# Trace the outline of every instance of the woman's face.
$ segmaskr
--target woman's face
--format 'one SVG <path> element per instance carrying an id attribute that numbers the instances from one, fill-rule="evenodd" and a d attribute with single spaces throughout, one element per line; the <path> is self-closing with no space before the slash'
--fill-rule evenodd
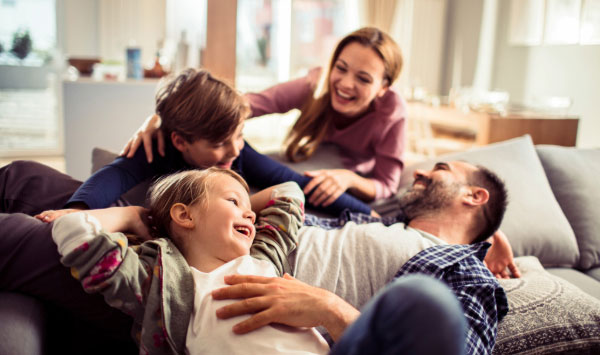
<path id="1" fill-rule="evenodd" d="M 384 73 L 385 69 L 383 60 L 372 48 L 364 46 L 355 42 L 346 45 L 336 60 L 330 74 L 329 81 L 329 88 L 331 95 L 331 105 L 335 111 L 347 117 L 355 117 L 365 113 L 374 99 L 383 95 L 386 91 L 388 87 L 388 83 L 384 79 Z"/>
<path id="2" fill-rule="evenodd" d="M 244 145 L 243 132 L 244 124 L 242 120 L 233 135 L 223 141 L 216 144 L 206 139 L 198 139 L 191 143 L 186 141 L 180 137 L 173 138 L 173 142 L 175 146 L 182 154 L 185 161 L 192 166 L 200 168 L 207 168 L 215 166 L 220 168 L 227 169 L 231 168 L 233 162 L 239 155 Z"/>

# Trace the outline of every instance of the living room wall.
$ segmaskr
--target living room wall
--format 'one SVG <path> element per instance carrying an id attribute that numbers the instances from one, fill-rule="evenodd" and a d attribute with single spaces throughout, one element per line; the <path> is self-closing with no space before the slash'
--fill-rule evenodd
<path id="1" fill-rule="evenodd" d="M 582 148 L 595 147 L 600 147 L 600 107 L 597 102 L 600 90 L 600 45 L 562 45 L 516 46 L 508 45 L 509 1 L 500 1 L 498 11 L 498 22 L 493 80 L 493 88 L 510 92 L 511 101 L 524 102 L 530 100 L 535 96 L 569 96 L 573 101 L 573 106 L 568 110 L 569 114 L 578 115 L 580 119 L 578 131 L 577 146 Z"/>

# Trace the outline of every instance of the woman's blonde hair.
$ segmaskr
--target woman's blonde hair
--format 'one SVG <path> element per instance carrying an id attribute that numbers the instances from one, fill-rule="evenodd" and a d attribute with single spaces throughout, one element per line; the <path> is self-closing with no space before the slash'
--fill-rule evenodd
<path id="1" fill-rule="evenodd" d="M 165 81 L 156 93 L 156 113 L 162 118 L 161 128 L 168 139 L 173 131 L 189 142 L 193 142 L 199 139 L 206 139 L 214 144 L 224 141 L 234 133 L 239 124 L 250 115 L 250 106 L 246 99 L 229 84 L 211 75 L 207 70 L 189 68 L 184 70 L 178 75 Z"/>
<path id="2" fill-rule="evenodd" d="M 171 208 L 175 203 L 181 203 L 189 206 L 199 203 L 205 203 L 208 199 L 208 192 L 215 181 L 215 177 L 219 175 L 228 175 L 235 179 L 249 192 L 248 186 L 244 179 L 237 173 L 229 169 L 224 169 L 212 167 L 204 170 L 189 170 L 165 176 L 154 182 L 148 193 L 149 201 L 151 233 L 156 237 L 166 237 L 170 236 Z"/>
<path id="3" fill-rule="evenodd" d="M 401 72 L 403 61 L 399 47 L 396 43 L 388 34 L 374 27 L 365 27 L 352 32 L 341 40 L 334 51 L 325 78 L 325 83 L 315 90 L 315 94 L 302 107 L 300 116 L 296 121 L 286 139 L 286 155 L 288 159 L 295 162 L 307 159 L 314 153 L 332 123 L 331 109 L 329 86 L 330 74 L 342 50 L 349 44 L 355 42 L 372 49 L 377 53 L 384 63 L 384 86 L 391 86 Z"/>

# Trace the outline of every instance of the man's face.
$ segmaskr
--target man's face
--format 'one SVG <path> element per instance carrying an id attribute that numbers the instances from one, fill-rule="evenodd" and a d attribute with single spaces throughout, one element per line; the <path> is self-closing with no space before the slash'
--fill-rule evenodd
<path id="1" fill-rule="evenodd" d="M 409 220 L 447 208 L 451 208 L 455 204 L 460 203 L 460 199 L 467 185 L 467 178 L 468 174 L 477 168 L 465 162 L 438 162 L 431 171 L 416 170 L 414 174 L 415 180 L 412 186 L 405 194 L 400 197 L 400 207 L 404 212 L 408 220 Z"/>

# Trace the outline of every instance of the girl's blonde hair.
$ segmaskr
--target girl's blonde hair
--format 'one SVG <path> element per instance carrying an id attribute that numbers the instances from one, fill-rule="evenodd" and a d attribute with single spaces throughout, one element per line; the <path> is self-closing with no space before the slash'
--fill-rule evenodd
<path id="1" fill-rule="evenodd" d="M 235 179 L 249 192 L 248 186 L 244 179 L 238 174 L 231 170 L 212 167 L 204 170 L 189 170 L 162 177 L 153 184 L 148 193 L 149 197 L 149 201 L 151 233 L 156 237 L 167 237 L 171 235 L 170 230 L 171 217 L 170 215 L 171 207 L 178 202 L 189 206 L 199 203 L 205 204 L 208 199 L 208 192 L 218 175 L 228 175 Z"/>
<path id="2" fill-rule="evenodd" d="M 326 75 L 325 83 L 315 90 L 315 95 L 308 100 L 302 108 L 300 116 L 292 128 L 286 139 L 286 155 L 289 160 L 296 162 L 308 159 L 315 151 L 332 123 L 329 83 L 331 72 L 342 50 L 349 44 L 355 42 L 372 49 L 377 53 L 384 63 L 384 86 L 390 86 L 398 77 L 402 68 L 403 60 L 399 47 L 389 35 L 375 27 L 365 27 L 350 33 L 339 42 L 332 56 Z"/>
<path id="3" fill-rule="evenodd" d="M 206 139 L 214 144 L 224 141 L 234 133 L 239 124 L 250 115 L 250 106 L 246 99 L 229 84 L 211 75 L 207 70 L 189 68 L 182 71 L 179 75 L 163 83 L 156 95 L 156 113 L 162 118 L 161 128 L 168 140 L 173 131 L 189 142 L 193 142 L 199 139 Z"/>

